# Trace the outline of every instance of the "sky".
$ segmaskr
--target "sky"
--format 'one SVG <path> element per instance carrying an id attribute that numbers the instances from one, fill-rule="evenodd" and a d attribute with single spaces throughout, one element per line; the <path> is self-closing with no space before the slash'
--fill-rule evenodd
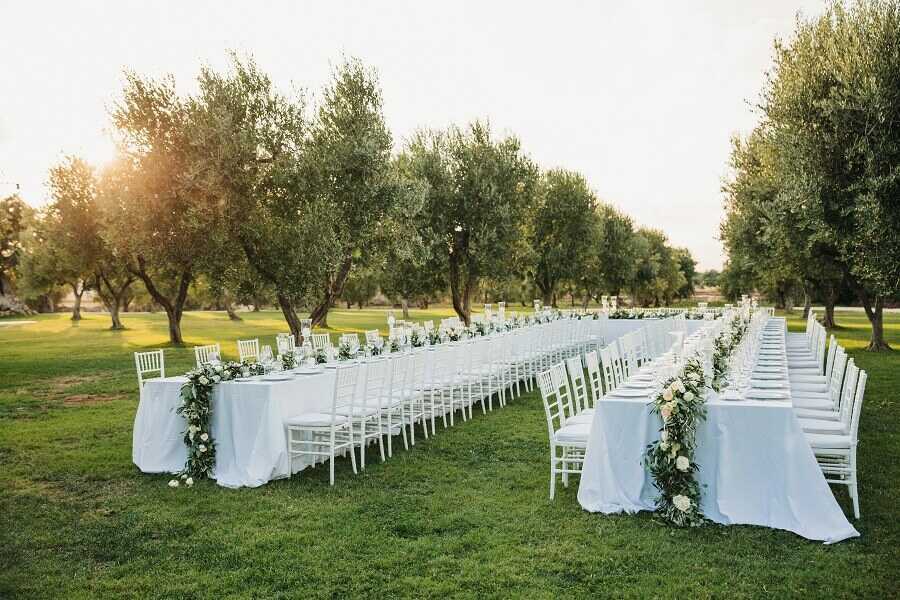
<path id="1" fill-rule="evenodd" d="M 764 0 L 537 2 L 346 2 L 321 0 L 317 2 L 134 2 L 119 0 L 115 2 L 3 2 L 0 19 L 0 196 L 13 192 L 18 182 L 23 199 L 37 207 L 47 202 L 47 169 L 68 154 L 76 154 L 99 166 L 113 157 L 109 110 L 122 88 L 125 68 L 150 76 L 173 74 L 180 89 L 191 94 L 201 64 L 224 68 L 228 50 L 251 55 L 283 91 L 299 88 L 315 92 L 328 82 L 332 67 L 346 56 L 357 57 L 377 70 L 383 88 L 385 117 L 398 149 L 416 128 L 463 125 L 475 119 L 488 119 L 497 135 L 516 134 L 527 153 L 543 168 L 561 167 L 582 172 L 600 198 L 629 214 L 638 225 L 663 229 L 673 244 L 691 249 L 700 269 L 721 268 L 724 257 L 716 234 L 723 215 L 721 185 L 726 175 L 731 136 L 750 132 L 759 117 L 754 107 L 772 59 L 773 41 L 790 35 L 798 12 L 811 17 L 823 11 L 823 1 Z"/>

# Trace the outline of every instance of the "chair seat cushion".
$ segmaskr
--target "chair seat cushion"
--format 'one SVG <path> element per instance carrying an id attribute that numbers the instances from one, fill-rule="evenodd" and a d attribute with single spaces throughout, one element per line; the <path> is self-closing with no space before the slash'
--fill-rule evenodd
<path id="1" fill-rule="evenodd" d="M 834 410 L 834 404 L 830 398 L 824 397 L 816 399 L 812 398 L 792 397 L 792 404 L 794 408 L 799 408 L 823 410 Z"/>
<path id="2" fill-rule="evenodd" d="M 329 426 L 332 422 L 332 415 L 325 413 L 304 413 L 286 419 L 285 423 L 289 426 L 301 426 L 320 427 Z M 347 416 L 335 414 L 334 419 L 335 424 L 341 424 L 347 421 Z"/>
<path id="3" fill-rule="evenodd" d="M 840 419 L 839 413 L 834 411 L 833 409 L 820 409 L 794 408 L 794 414 L 801 419 L 805 418 L 812 419 L 821 419 L 835 421 Z"/>
<path id="4" fill-rule="evenodd" d="M 804 432 L 808 433 L 835 434 L 844 435 L 848 433 L 846 426 L 842 421 L 838 420 L 839 421 L 820 419 L 815 419 L 801 418 L 799 420 L 803 428 Z"/>
<path id="5" fill-rule="evenodd" d="M 790 386 L 792 394 L 800 396 L 809 395 L 815 396 L 828 393 L 828 386 L 824 384 L 806 383 L 799 383 L 791 382 Z"/>
<path id="6" fill-rule="evenodd" d="M 357 417 L 369 416 L 377 414 L 380 410 L 378 408 L 371 406 L 362 406 L 354 405 L 351 412 L 351 407 L 347 406 L 339 407 L 336 408 L 336 412 L 341 415 L 347 416 L 351 415 Z"/>
<path id="7" fill-rule="evenodd" d="M 851 440 L 849 435 L 838 435 L 814 433 L 806 433 L 805 436 L 810 445 L 814 450 L 831 449 L 840 449 L 838 450 L 850 449 L 851 445 Z"/>
<path id="8" fill-rule="evenodd" d="M 577 443 L 586 444 L 590 433 L 591 428 L 590 424 L 574 424 L 567 425 L 557 430 L 554 436 L 554 440 L 558 443 Z"/>
<path id="9" fill-rule="evenodd" d="M 566 419 L 566 423 L 567 425 L 586 424 L 591 424 L 593 420 L 593 414 L 588 414 L 580 413 L 572 417 Z"/>

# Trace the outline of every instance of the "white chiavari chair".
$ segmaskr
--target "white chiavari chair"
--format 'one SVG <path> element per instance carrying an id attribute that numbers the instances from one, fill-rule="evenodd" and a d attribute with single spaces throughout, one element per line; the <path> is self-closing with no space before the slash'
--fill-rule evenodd
<path id="1" fill-rule="evenodd" d="M 571 412 L 561 387 L 557 386 L 551 369 L 538 373 L 537 378 L 547 421 L 550 449 L 550 499 L 555 498 L 556 475 L 561 475 L 564 487 L 568 485 L 568 474 L 581 474 L 587 442 L 590 432 L 590 424 L 567 424 L 567 412 Z"/>
<path id="2" fill-rule="evenodd" d="M 356 333 L 345 333 L 340 336 L 340 345 L 347 345 L 350 349 L 351 353 L 355 353 L 359 351 L 360 347 L 360 344 L 358 336 Z"/>
<path id="3" fill-rule="evenodd" d="M 584 374 L 584 367 L 580 356 L 576 355 L 567 359 L 565 363 L 565 369 L 568 374 L 568 379 L 571 384 L 571 389 L 573 413 L 571 415 L 571 422 L 590 422 L 593 417 L 594 410 L 588 407 L 588 393 L 587 384 Z"/>
<path id="4" fill-rule="evenodd" d="M 354 444 L 360 446 L 360 470 L 365 470 L 366 458 L 366 448 L 370 441 L 378 444 L 382 462 L 386 461 L 383 441 L 382 408 L 385 402 L 384 397 L 390 385 L 390 360 L 386 358 L 377 358 L 367 362 L 363 377 L 363 395 L 361 399 L 355 399 L 351 404 L 337 407 L 338 414 L 348 417 L 354 430 L 353 434 Z"/>
<path id="5" fill-rule="evenodd" d="M 314 350 L 327 350 L 333 348 L 331 340 L 330 335 L 326 333 L 316 334 L 318 333 L 311 333 L 311 340 L 312 346 Z"/>
<path id="6" fill-rule="evenodd" d="M 211 363 L 212 357 L 217 357 L 216 360 L 221 360 L 221 348 L 219 343 L 194 347 L 195 359 L 198 368 L 205 364 Z"/>
<path id="7" fill-rule="evenodd" d="M 335 456 L 342 451 L 349 450 L 353 472 L 357 473 L 356 459 L 354 449 L 354 431 L 351 418 L 340 412 L 352 412 L 359 370 L 359 365 L 340 365 L 335 370 L 335 380 L 330 411 L 326 413 L 316 412 L 305 413 L 286 419 L 288 438 L 287 443 L 292 473 L 294 459 L 301 457 L 312 457 L 314 461 L 330 460 L 329 470 L 330 484 L 334 486 L 334 476 Z"/>
<path id="8" fill-rule="evenodd" d="M 293 335 L 289 333 L 279 333 L 276 337 L 276 343 L 277 353 L 280 355 L 295 351 L 296 347 L 296 341 Z"/>
<path id="9" fill-rule="evenodd" d="M 588 379 L 590 386 L 590 407 L 595 409 L 599 400 L 603 397 L 602 376 L 598 355 L 598 351 L 593 350 L 585 355 L 585 363 L 588 373 Z"/>
<path id="10" fill-rule="evenodd" d="M 852 500 L 855 518 L 859 519 L 860 515 L 858 491 L 857 464 L 858 430 L 865 389 L 867 380 L 867 375 L 865 371 L 859 371 L 852 403 L 849 432 L 844 434 L 805 433 L 806 437 L 828 482 L 836 484 L 847 485 Z"/>
<path id="11" fill-rule="evenodd" d="M 237 340 L 239 359 L 240 362 L 251 362 L 258 361 L 260 350 L 258 337 L 257 339 L 245 340 Z"/>
<path id="12" fill-rule="evenodd" d="M 159 350 L 143 352 L 135 352 L 134 355 L 138 381 L 139 385 L 139 398 L 143 399 L 143 386 L 145 382 L 144 374 L 151 373 L 158 373 L 159 378 L 165 378 L 165 366 L 164 351 L 160 348 Z"/>

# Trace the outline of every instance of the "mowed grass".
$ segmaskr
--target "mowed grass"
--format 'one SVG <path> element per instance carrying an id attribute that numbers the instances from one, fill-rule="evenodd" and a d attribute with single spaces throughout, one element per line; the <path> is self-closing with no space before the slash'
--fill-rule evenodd
<path id="1" fill-rule="evenodd" d="M 110 332 L 105 316 L 91 314 L 75 325 L 64 315 L 39 316 L 35 325 L 0 326 L 0 598 L 346 597 L 539 598 L 598 597 L 896 597 L 900 580 L 900 409 L 900 352 L 874 355 L 863 351 L 869 331 L 863 314 L 839 313 L 837 336 L 870 376 L 861 426 L 861 538 L 831 546 L 806 541 L 790 533 L 746 526 L 677 530 L 657 522 L 651 514 L 606 516 L 582 512 L 576 500 L 577 483 L 548 501 L 548 449 L 546 425 L 539 397 L 533 393 L 511 401 L 508 407 L 443 431 L 383 464 L 371 460 L 365 472 L 353 477 L 347 459 L 338 462 L 336 487 L 328 487 L 326 469 L 313 469 L 257 489 L 227 490 L 205 481 L 190 489 L 169 490 L 167 476 L 144 475 L 131 463 L 131 434 L 137 400 L 132 351 L 167 346 L 163 315 L 124 315 L 128 331 Z M 285 327 L 278 313 L 262 311 L 233 324 L 223 313 L 187 313 L 182 324 L 189 344 L 220 341 L 227 357 L 236 356 L 235 339 L 261 336 L 267 344 Z M 336 311 L 329 317 L 335 333 L 385 326 L 385 311 Z M 192 348 L 166 348 L 167 371 L 174 375 L 193 365 Z M 891 314 L 885 329 L 889 342 L 900 348 L 900 318 Z M 414 311 L 414 319 L 439 318 L 450 310 Z M 843 510 L 851 512 L 845 490 L 835 491 Z"/>

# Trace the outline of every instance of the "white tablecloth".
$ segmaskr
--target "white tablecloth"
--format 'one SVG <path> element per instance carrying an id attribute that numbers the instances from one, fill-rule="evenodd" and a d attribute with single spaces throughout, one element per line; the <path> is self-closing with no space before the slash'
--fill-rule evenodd
<path id="1" fill-rule="evenodd" d="M 806 440 L 789 401 L 723 401 L 714 396 L 708 402 L 708 418 L 698 427 L 696 460 L 700 468 L 698 479 L 702 487 L 702 511 L 710 520 L 724 524 L 750 524 L 788 530 L 809 539 L 832 543 L 859 535 L 837 503 Z M 618 398 L 606 397 L 597 404 L 578 493 L 578 500 L 583 508 L 592 512 L 612 513 L 654 510 L 656 491 L 652 479 L 642 463 L 646 446 L 658 439 L 662 421 L 650 411 L 651 398 Z"/>
<path id="2" fill-rule="evenodd" d="M 305 412 L 330 412 L 335 376 L 331 369 L 322 374 L 301 376 L 289 381 L 275 382 L 227 382 L 215 387 L 213 402 L 215 407 L 211 424 L 211 433 L 216 442 L 216 464 L 214 476 L 218 483 L 226 487 L 257 487 L 271 480 L 290 476 L 284 419 Z M 133 461 L 143 472 L 156 473 L 181 471 L 187 456 L 182 434 L 186 426 L 184 418 L 174 412 L 180 405 L 180 387 L 187 380 L 183 377 L 148 380 L 136 415 L 133 436 Z M 294 472 L 313 464 L 295 458 Z"/>

